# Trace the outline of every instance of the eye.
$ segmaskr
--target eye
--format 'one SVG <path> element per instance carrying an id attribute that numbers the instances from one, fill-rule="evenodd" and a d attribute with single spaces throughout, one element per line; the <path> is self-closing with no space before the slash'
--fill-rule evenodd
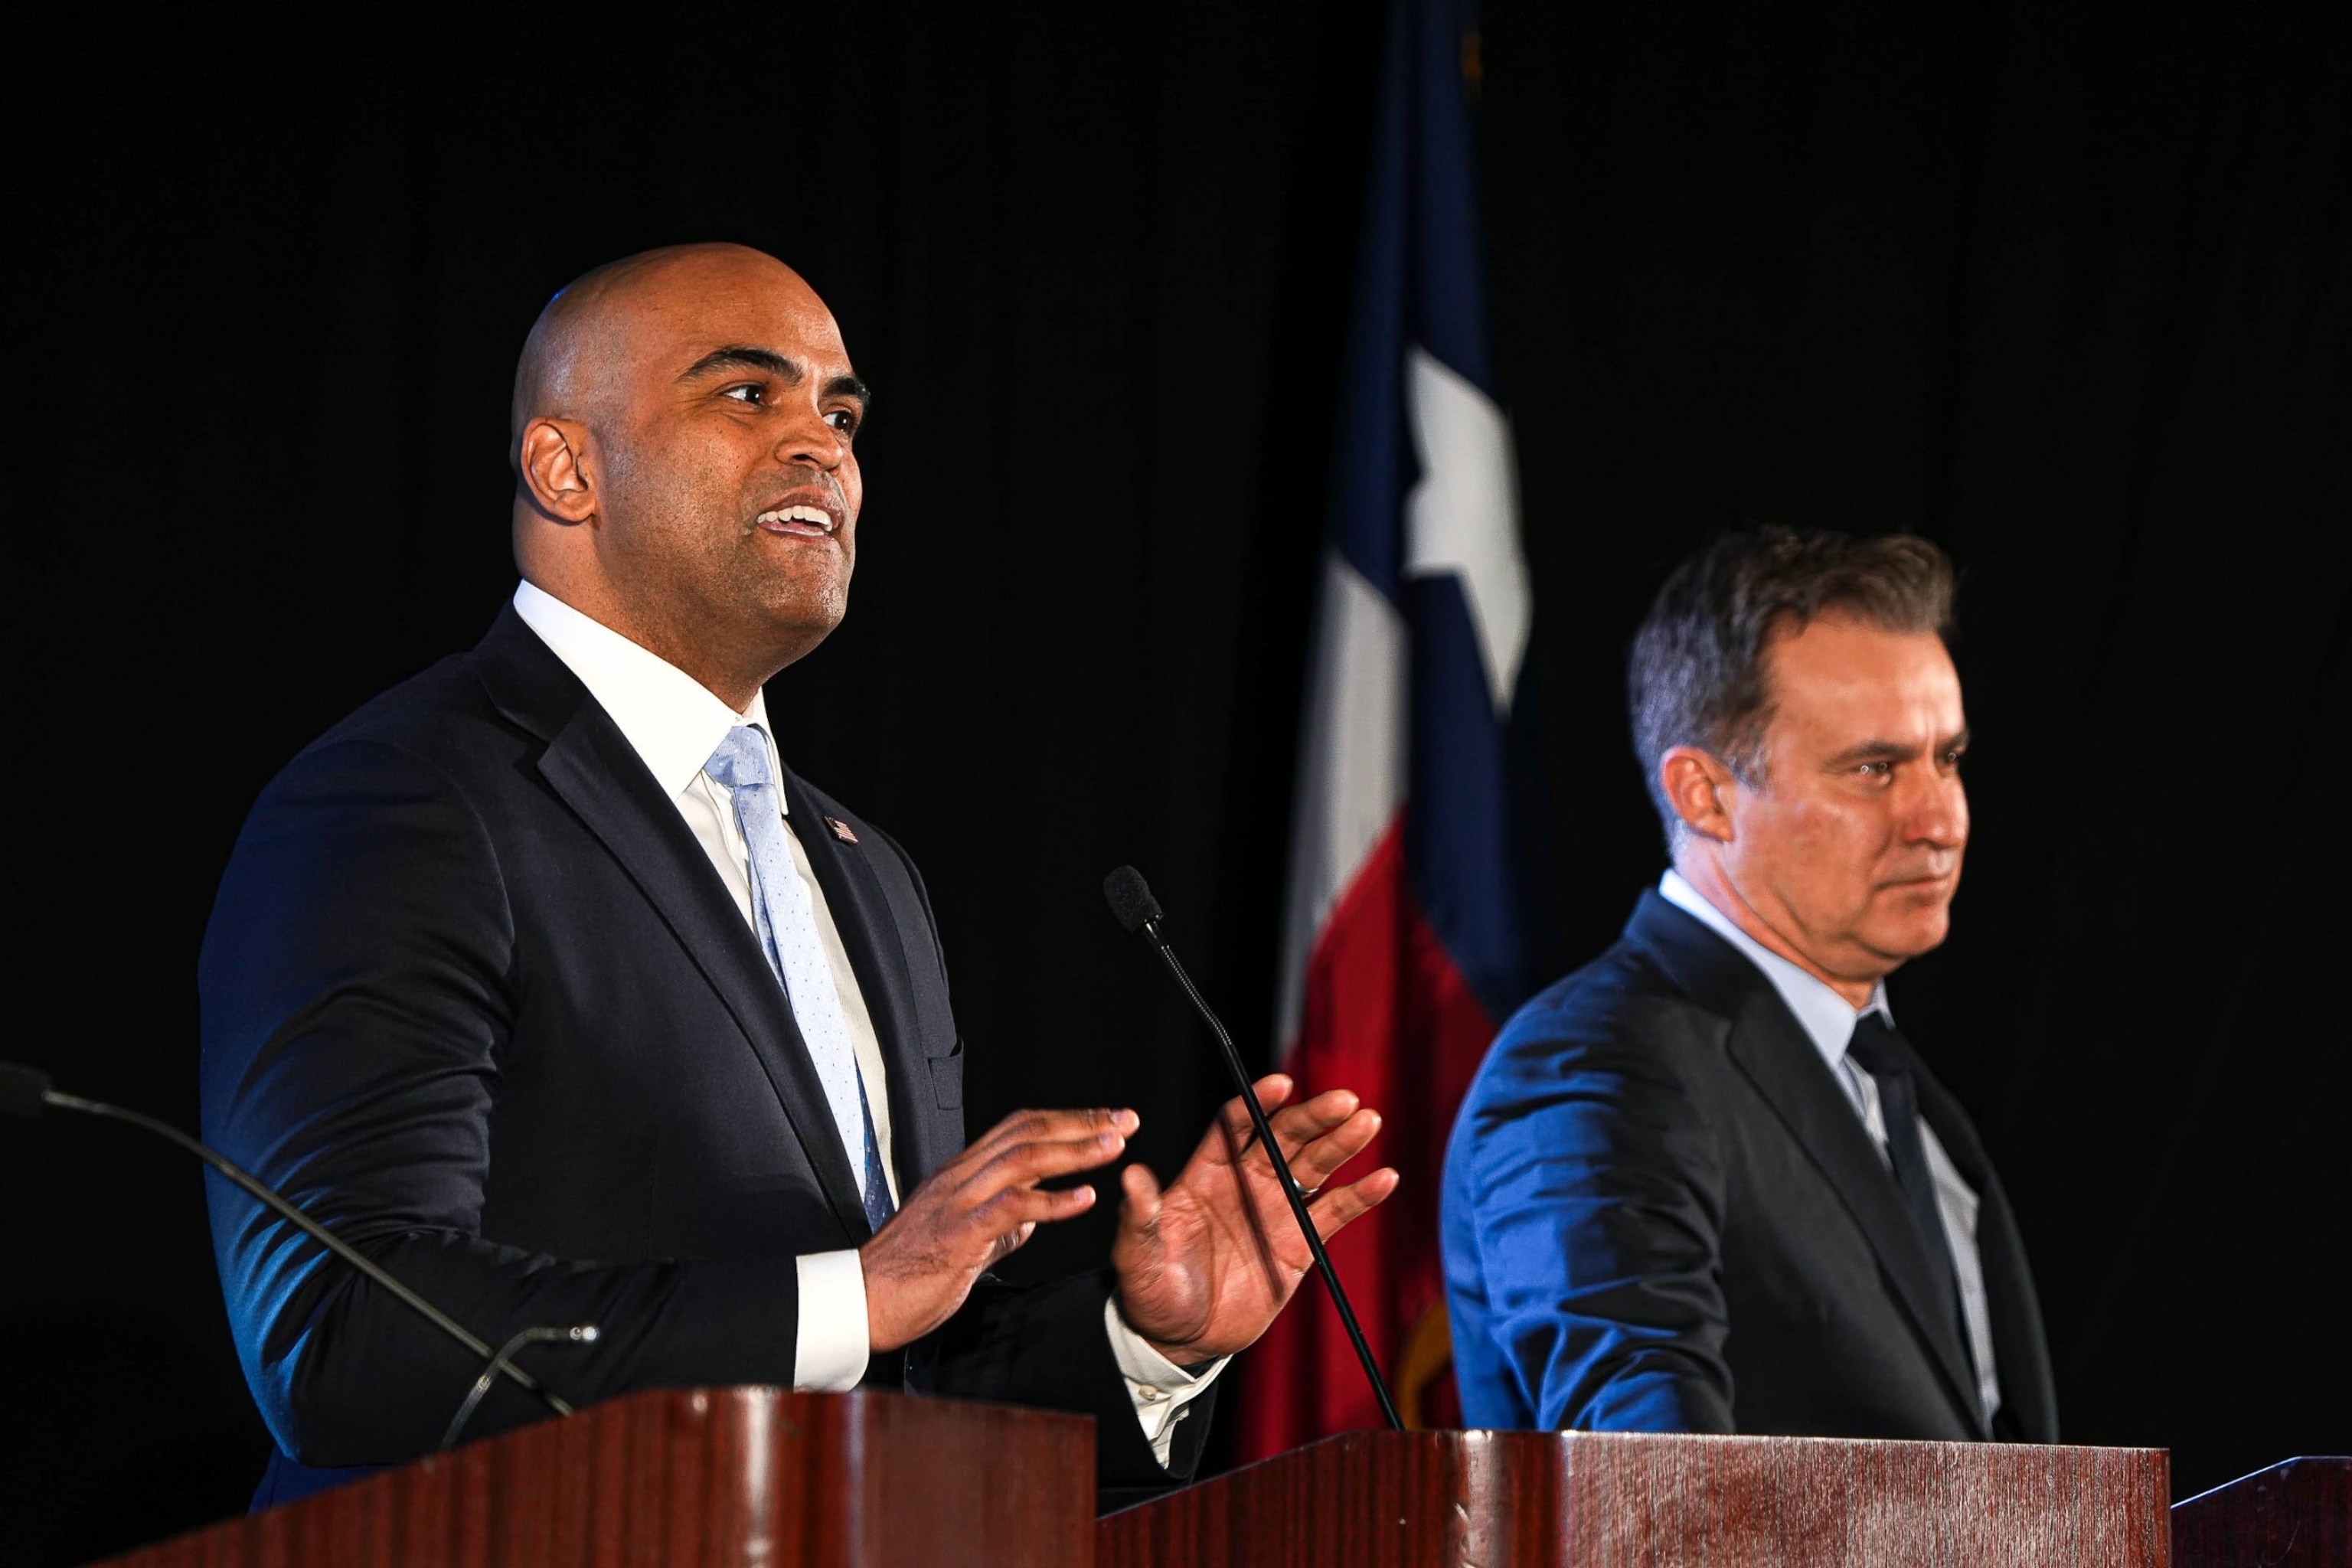
<path id="1" fill-rule="evenodd" d="M 1940 760 L 1943 765 L 1948 769 L 1958 769 L 1965 754 L 1964 749 L 1956 748 L 1944 753 Z"/>
<path id="2" fill-rule="evenodd" d="M 753 383 L 729 387 L 721 393 L 721 396 L 756 406 L 764 406 L 766 403 L 764 385 Z"/>
<path id="3" fill-rule="evenodd" d="M 1891 777 L 1894 764 L 1891 761 L 1881 760 L 1857 763 L 1856 772 L 1864 777 L 1874 779 L 1883 779 Z"/>
<path id="4" fill-rule="evenodd" d="M 860 418 L 856 410 L 845 407 L 828 411 L 824 416 L 825 421 L 835 429 L 845 435 L 854 433 L 859 427 Z"/>

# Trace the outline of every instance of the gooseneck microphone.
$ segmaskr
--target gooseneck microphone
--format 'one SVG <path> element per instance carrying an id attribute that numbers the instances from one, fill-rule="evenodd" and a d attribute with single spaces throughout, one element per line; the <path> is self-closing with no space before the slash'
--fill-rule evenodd
<path id="1" fill-rule="evenodd" d="M 1402 1430 L 1403 1426 L 1386 1384 L 1307 1209 L 1307 1201 L 1276 1139 L 1265 1112 L 1231 1036 L 1195 985 L 1159 929 L 1164 913 L 1136 868 L 1122 865 L 1108 875 L 1102 888 L 1110 910 L 1128 931 L 1141 936 L 1156 952 L 1219 1042 L 1225 1064 L 1252 1121 L 1257 1140 L 1265 1149 L 1293 1215 L 1331 1297 L 1367 1380 L 1391 1430 Z"/>
<path id="2" fill-rule="evenodd" d="M 256 1177 L 204 1143 L 170 1124 L 142 1112 L 55 1090 L 47 1075 L 22 1063 L 0 1061 L 0 1115 L 32 1119 L 47 1109 L 66 1110 L 133 1125 L 192 1153 L 485 1362 L 484 1370 L 446 1435 L 442 1447 L 453 1444 L 496 1376 L 503 1375 L 530 1394 L 557 1415 L 571 1416 L 573 1407 L 509 1360 L 514 1352 L 535 1339 L 593 1342 L 598 1335 L 594 1326 L 527 1330 L 499 1350 L 478 1337 Z"/>

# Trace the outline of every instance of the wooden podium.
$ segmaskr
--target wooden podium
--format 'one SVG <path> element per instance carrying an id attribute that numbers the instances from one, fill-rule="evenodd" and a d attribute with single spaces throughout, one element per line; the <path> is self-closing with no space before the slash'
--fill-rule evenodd
<path id="1" fill-rule="evenodd" d="M 2170 1562 L 2168 1454 L 2158 1450 L 1802 1438 L 1484 1432 L 1357 1433 L 1328 1440 L 1103 1519 L 1096 1537 L 1097 1568 L 2163 1568 Z"/>
<path id="2" fill-rule="evenodd" d="M 1084 1416 L 890 1394 L 814 1395 L 754 1388 L 646 1392 L 474 1444 L 341 1489 L 112 1559 L 140 1568 L 2338 1568 L 2352 1547 L 2352 1460 L 2296 1459 L 2168 1510 L 2168 1458 L 2159 1450 L 1799 1438 L 1490 1432 L 1355 1433 L 1326 1441 L 1095 1521 L 1093 1424 Z"/>
<path id="3" fill-rule="evenodd" d="M 1090 1418 L 992 1405 L 881 1394 L 816 1395 L 747 1387 L 696 1391 L 649 1391 L 485 1440 L 335 1490 L 134 1552 L 111 1563 L 150 1568 L 729 1568 L 745 1564 L 823 1565 L 826 1568 L 1057 1568 L 1093 1561 L 1094 1438 Z"/>
<path id="4" fill-rule="evenodd" d="M 2173 1508 L 2174 1568 L 2340 1568 L 2352 1562 L 2352 1457 L 2292 1458 L 2185 1501 Z"/>

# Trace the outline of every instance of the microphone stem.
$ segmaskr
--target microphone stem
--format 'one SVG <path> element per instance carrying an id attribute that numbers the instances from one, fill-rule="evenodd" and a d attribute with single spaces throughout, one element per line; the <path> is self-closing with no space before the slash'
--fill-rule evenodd
<path id="1" fill-rule="evenodd" d="M 1227 1030 L 1189 976 L 1172 949 L 1148 921 L 1143 930 L 1183 991 L 1213 1029 L 1260 1142 L 1264 1145 L 1295 1219 L 1305 1238 L 1390 1430 L 1402 1431 L 1404 1426 L 1307 1205 L 1306 1199 L 1279 1146 L 1246 1068 Z"/>
<path id="2" fill-rule="evenodd" d="M 400 1282 L 387 1271 L 255 1177 L 206 1145 L 167 1122 L 135 1110 L 46 1089 L 40 1098 L 48 1105 L 133 1125 L 163 1138 L 191 1153 L 283 1218 L 481 1358 L 492 1358 L 495 1349 Z M 574 1414 L 572 1406 L 512 1362 L 501 1360 L 494 1369 L 534 1395 L 546 1407 L 561 1416 Z"/>

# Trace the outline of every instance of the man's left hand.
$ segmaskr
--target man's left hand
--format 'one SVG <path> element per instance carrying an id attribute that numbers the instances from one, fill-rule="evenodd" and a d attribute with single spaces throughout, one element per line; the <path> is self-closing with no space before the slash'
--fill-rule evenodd
<path id="1" fill-rule="evenodd" d="M 1195 1364 L 1234 1353 L 1257 1340 L 1314 1264 L 1244 1106 L 1239 1099 L 1227 1102 L 1177 1179 L 1163 1191 L 1147 1167 L 1130 1163 L 1122 1173 L 1123 1203 L 1111 1259 L 1118 1280 L 1118 1309 L 1126 1322 L 1172 1363 Z M 1365 1147 L 1380 1129 L 1380 1116 L 1347 1090 L 1328 1090 L 1296 1106 L 1286 1105 L 1295 1085 L 1286 1075 L 1272 1075 L 1255 1084 L 1279 1145 L 1309 1200 L 1308 1213 L 1326 1239 L 1391 1194 L 1401 1176 L 1385 1167 L 1343 1186 L 1325 1186 L 1327 1180 Z"/>

